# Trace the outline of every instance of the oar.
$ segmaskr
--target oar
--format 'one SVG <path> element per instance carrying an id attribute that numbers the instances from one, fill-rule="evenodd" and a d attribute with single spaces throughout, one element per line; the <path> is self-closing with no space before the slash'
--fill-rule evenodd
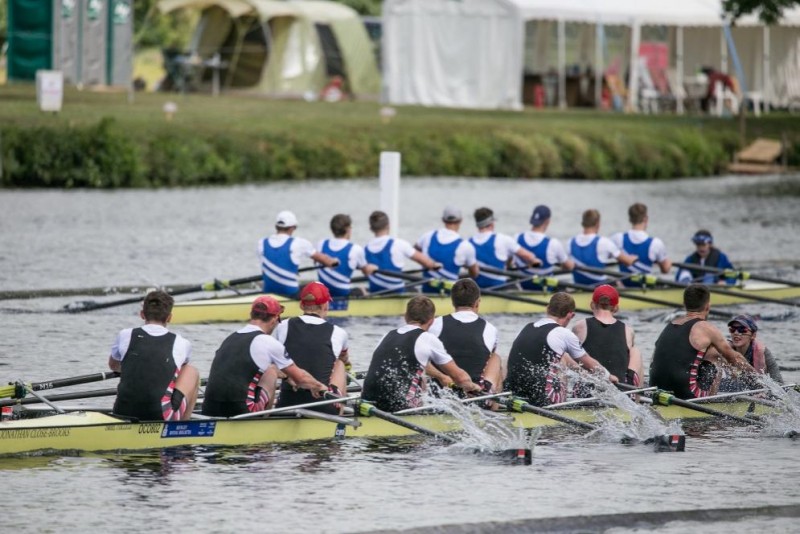
<path id="1" fill-rule="evenodd" d="M 108 388 L 108 389 L 52 395 L 48 396 L 49 401 L 53 402 L 65 400 L 71 400 L 109 396 L 113 396 L 117 394 L 117 388 Z M 41 399 L 34 397 L 28 397 L 20 399 L 12 399 L 0 400 L 0 407 L 41 403 Z"/>
<path id="2" fill-rule="evenodd" d="M 34 289 L 28 290 L 16 290 L 0 291 L 0 300 L 44 298 L 79 296 L 83 295 L 88 296 L 108 296 L 114 294 L 138 293 L 146 291 L 149 286 L 110 286 L 87 288 Z M 190 286 L 183 284 L 173 284 L 168 286 L 176 290 L 187 288 Z"/>
<path id="3" fill-rule="evenodd" d="M 499 400 L 498 403 L 505 405 L 511 411 L 532 413 L 556 421 L 591 431 L 597 430 L 599 427 L 593 424 L 571 418 L 547 409 L 532 405 L 524 399 L 517 397 L 511 397 L 504 400 Z"/>
<path id="4" fill-rule="evenodd" d="M 739 416 L 731 414 L 718 410 L 710 408 L 704 405 L 692 402 L 675 397 L 672 393 L 662 390 L 657 390 L 652 393 L 644 393 L 653 400 L 653 404 L 667 406 L 674 405 L 678 406 L 717 417 L 729 419 L 747 424 L 761 423 L 761 420 L 752 416 Z M 617 387 L 623 390 L 629 390 L 636 387 L 627 384 L 617 383 Z"/>
<path id="5" fill-rule="evenodd" d="M 15 384 L 0 387 L 0 398 L 11 397 L 21 398 L 25 396 L 26 391 L 39 391 L 100 381 L 119 377 L 119 373 L 110 371 L 102 372 L 72 377 L 19 385 Z"/>
<path id="6" fill-rule="evenodd" d="M 255 282 L 262 280 L 262 274 L 250 277 L 227 280 L 215 280 L 173 291 L 167 291 L 170 295 L 175 296 L 203 291 L 216 291 L 229 288 L 232 286 Z M 136 303 L 145 299 L 146 293 L 139 296 L 105 303 L 85 302 L 65 306 L 64 311 L 71 313 L 79 313 Z M 298 272 L 305 272 L 319 269 L 324 266 L 318 265 L 311 266 L 298 269 Z"/>
<path id="7" fill-rule="evenodd" d="M 750 279 L 791 286 L 794 287 L 800 287 L 800 282 L 785 280 L 751 273 L 746 271 L 742 271 L 731 269 L 722 269 L 703 265 L 674 262 L 673 265 L 683 269 L 701 271 L 711 273 L 724 275 L 725 278 L 733 278 L 741 280 L 745 280 Z"/>
<path id="8" fill-rule="evenodd" d="M 436 438 L 451 444 L 457 441 L 455 438 L 429 429 L 413 423 L 393 414 L 380 410 L 368 402 L 362 400 L 358 406 L 358 411 L 361 416 L 373 416 L 386 421 L 422 434 Z"/>
<path id="9" fill-rule="evenodd" d="M 456 400 L 461 404 L 467 404 L 504 397 L 512 396 L 512 392 L 500 392 L 502 393 L 491 394 Z M 395 412 L 396 415 L 407 415 L 439 411 L 435 406 L 429 405 L 406 409 Z"/>
<path id="10" fill-rule="evenodd" d="M 41 402 L 53 408 L 56 412 L 62 414 L 66 412 L 63 409 L 46 398 L 42 395 L 35 391 L 31 390 L 29 392 L 37 399 Z M 16 383 L 17 386 L 24 389 L 25 385 L 23 381 L 18 379 Z"/>
<path id="11" fill-rule="evenodd" d="M 800 304 L 790 301 L 758 295 L 754 295 L 746 292 L 731 290 L 716 286 L 707 286 L 710 292 L 713 293 L 732 296 L 746 300 L 786 305 L 800 308 Z M 620 273 L 595 268 L 585 267 L 576 267 L 576 270 L 592 273 L 604 274 L 618 277 Z M 685 289 L 687 284 L 666 280 L 662 278 L 657 278 L 657 282 L 667 286 Z"/>
<path id="12" fill-rule="evenodd" d="M 547 301 L 495 290 L 491 288 L 481 288 L 481 295 L 492 296 L 503 299 L 521 302 L 538 305 L 547 308 L 549 302 Z M 522 279 L 528 278 L 528 276 L 513 272 L 489 267 L 485 267 L 483 270 L 490 273 L 499 274 Z M 585 314 L 592 315 L 592 311 L 587 309 L 579 308 L 575 310 Z"/>
<path id="13" fill-rule="evenodd" d="M 271 415 L 286 412 L 291 412 L 300 409 L 305 409 L 319 407 L 341 402 L 356 401 L 360 398 L 360 394 L 357 394 L 345 397 L 334 396 L 326 393 L 326 398 L 322 400 L 313 402 L 259 411 L 241 414 L 231 417 L 231 419 L 246 419 L 260 417 L 266 415 Z"/>

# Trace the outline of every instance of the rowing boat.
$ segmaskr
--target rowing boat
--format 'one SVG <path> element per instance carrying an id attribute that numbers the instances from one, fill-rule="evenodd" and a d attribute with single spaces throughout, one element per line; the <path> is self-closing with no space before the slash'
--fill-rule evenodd
<path id="1" fill-rule="evenodd" d="M 258 294 L 232 297 L 219 297 L 179 302 L 173 307 L 172 322 L 176 324 L 187 324 L 225 322 L 240 322 L 248 320 L 252 302 Z M 403 316 L 409 294 L 341 299 L 336 299 L 331 304 L 329 317 L 362 317 Z M 546 293 L 509 291 L 507 298 L 494 295 L 482 295 L 480 309 L 482 314 L 527 314 L 544 312 L 545 306 L 524 299 L 531 299 L 546 303 L 550 296 Z M 682 307 L 683 288 L 669 288 L 668 289 L 626 290 L 621 292 L 620 309 L 631 311 L 662 307 L 662 304 L 636 299 L 640 297 L 673 303 L 675 307 Z M 751 295 L 756 299 L 762 297 L 787 300 L 800 297 L 800 287 L 750 280 L 736 290 Z M 712 304 L 716 306 L 749 302 L 747 298 L 732 294 L 713 293 Z M 285 306 L 285 315 L 292 316 L 301 314 L 298 301 L 280 296 L 275 296 Z M 451 308 L 450 298 L 446 295 L 431 295 L 437 309 L 442 312 Z M 578 308 L 588 309 L 591 296 L 589 292 L 575 292 L 574 296 Z"/>
<path id="2" fill-rule="evenodd" d="M 188 421 L 164 422 L 135 422 L 94 411 L 80 411 L 37 418 L 0 422 L 0 456 L 34 454 L 148 450 L 180 446 L 243 446 L 261 444 L 328 440 L 338 436 L 376 438 L 415 435 L 414 431 L 376 417 L 296 416 L 276 416 L 258 419 L 195 419 Z M 451 432 L 460 430 L 458 420 L 451 416 L 438 414 L 418 414 L 402 416 L 404 420 L 437 432 Z M 599 413 L 624 420 L 630 416 L 626 413 L 612 408 L 571 408 L 558 410 L 559 414 L 584 422 L 597 422 Z M 496 417 L 507 417 L 509 424 L 525 430 L 562 424 L 536 414 L 498 412 Z M 770 408 L 763 405 L 740 401 L 712 404 L 716 409 L 732 415 L 760 414 L 769 412 Z M 684 420 L 705 419 L 712 416 L 675 405 L 654 407 L 667 420 Z"/>

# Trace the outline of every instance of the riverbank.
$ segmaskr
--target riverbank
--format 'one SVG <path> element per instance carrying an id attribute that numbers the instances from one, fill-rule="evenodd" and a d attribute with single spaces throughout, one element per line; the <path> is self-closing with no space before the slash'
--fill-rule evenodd
<path id="1" fill-rule="evenodd" d="M 246 183 L 288 179 L 364 177 L 377 175 L 379 152 L 392 149 L 403 153 L 403 175 L 599 179 L 607 180 L 652 179 L 723 174 L 739 145 L 739 124 L 734 118 L 661 115 L 625 115 L 583 110 L 560 112 L 528 109 L 522 112 L 474 111 L 402 107 L 387 112 L 378 102 L 327 103 L 270 100 L 248 97 L 135 93 L 132 104 L 125 93 L 67 90 L 61 114 L 40 113 L 32 86 L 0 86 L 0 154 L 2 161 L 1 187 L 114 188 Z M 793 147 L 789 154 L 789 165 L 800 165 L 800 123 L 795 116 L 775 113 L 757 118 L 747 117 L 747 139 L 763 136 L 779 139 L 785 134 Z M 172 114 L 164 111 L 170 102 L 177 108 Z"/>

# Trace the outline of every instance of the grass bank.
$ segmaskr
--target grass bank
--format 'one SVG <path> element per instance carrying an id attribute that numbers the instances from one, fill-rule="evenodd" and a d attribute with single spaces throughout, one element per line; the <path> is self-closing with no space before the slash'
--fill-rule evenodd
<path id="1" fill-rule="evenodd" d="M 139 187 L 258 182 L 284 179 L 341 178 L 377 175 L 379 151 L 394 150 L 403 153 L 403 175 L 439 176 L 562 177 L 590 179 L 657 179 L 722 174 L 739 146 L 738 121 L 694 116 L 637 116 L 584 111 L 565 112 L 526 110 L 522 112 L 472 111 L 402 107 L 388 122 L 381 117 L 379 104 L 363 102 L 313 103 L 228 96 L 218 98 L 196 95 L 137 94 L 130 104 L 126 94 L 67 90 L 61 114 L 40 113 L 30 86 L 0 87 L 0 149 L 3 187 Z M 748 118 L 748 138 L 763 136 L 778 138 L 785 133 L 794 144 L 789 164 L 800 165 L 800 121 L 790 115 L 772 114 L 758 119 Z M 177 105 L 177 112 L 169 120 L 163 110 L 168 101 Z"/>

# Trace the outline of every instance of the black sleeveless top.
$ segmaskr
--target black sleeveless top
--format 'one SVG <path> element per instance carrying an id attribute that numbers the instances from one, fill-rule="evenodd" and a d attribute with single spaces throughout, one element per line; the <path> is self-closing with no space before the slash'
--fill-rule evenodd
<path id="1" fill-rule="evenodd" d="M 113 409 L 115 414 L 151 421 L 164 420 L 161 401 L 178 370 L 173 357 L 173 347 L 177 337 L 173 332 L 160 336 L 151 336 L 142 327 L 132 329 L 130 344 L 121 363 L 121 373 L 117 391 L 117 397 Z"/>
<path id="2" fill-rule="evenodd" d="M 699 351 L 692 346 L 689 339 L 692 327 L 702 319 L 696 318 L 679 325 L 670 323 L 664 329 L 657 340 L 650 369 L 650 385 L 672 392 L 680 399 L 689 399 L 701 396 L 709 389 L 715 373 L 715 366 L 703 360 L 706 351 Z"/>
<path id="3" fill-rule="evenodd" d="M 480 317 L 473 322 L 463 323 L 449 315 L 442 317 L 442 329 L 439 337 L 448 353 L 452 356 L 457 365 L 469 374 L 472 381 L 478 383 L 491 353 L 486 346 L 483 336 L 486 325 L 486 321 Z"/>
<path id="4" fill-rule="evenodd" d="M 560 363 L 561 355 L 556 353 L 547 343 L 547 335 L 559 325 L 551 323 L 536 327 L 531 323 L 526 325 L 514 341 L 508 359 L 508 371 L 504 389 L 512 391 L 516 395 L 526 398 L 530 403 L 539 406 L 544 406 L 550 404 L 548 390 L 564 390 L 559 382 L 554 383 L 552 379 L 556 374 L 554 366 Z M 548 379 L 551 379 L 551 383 L 548 387 Z"/>
<path id="5" fill-rule="evenodd" d="M 606 324 L 593 317 L 586 319 L 587 329 L 586 339 L 582 344 L 587 353 L 601 364 L 612 374 L 616 376 L 621 380 L 625 378 L 629 363 L 629 352 L 627 344 L 625 324 L 618 320 L 611 324 Z"/>
<path id="6" fill-rule="evenodd" d="M 255 382 L 256 386 L 262 375 L 252 358 L 250 348 L 253 341 L 258 335 L 266 335 L 261 330 L 244 333 L 234 333 L 227 337 L 216 352 L 209 375 L 202 407 L 202 413 L 209 416 L 230 417 L 248 412 L 246 400 L 250 386 Z"/>
<path id="7" fill-rule="evenodd" d="M 387 334 L 373 353 L 369 369 L 363 385 L 362 397 L 375 404 L 378 409 L 392 412 L 404 409 L 409 407 L 408 394 L 414 386 L 414 381 L 419 379 L 424 370 L 417 359 L 415 353 L 415 345 L 418 338 L 424 331 L 418 328 L 402 334 L 395 330 Z"/>
<path id="8" fill-rule="evenodd" d="M 333 352 L 332 337 L 334 327 L 331 323 L 311 324 L 304 322 L 299 316 L 288 320 L 288 325 L 285 345 L 288 355 L 298 367 L 305 370 L 317 380 L 325 385 L 329 384 L 334 364 L 338 356 Z M 302 389 L 296 390 L 285 380 L 281 385 L 280 394 L 276 407 L 283 407 L 314 402 L 316 400 L 308 390 Z M 314 410 L 330 413 L 338 413 L 332 405 L 324 405 Z"/>

